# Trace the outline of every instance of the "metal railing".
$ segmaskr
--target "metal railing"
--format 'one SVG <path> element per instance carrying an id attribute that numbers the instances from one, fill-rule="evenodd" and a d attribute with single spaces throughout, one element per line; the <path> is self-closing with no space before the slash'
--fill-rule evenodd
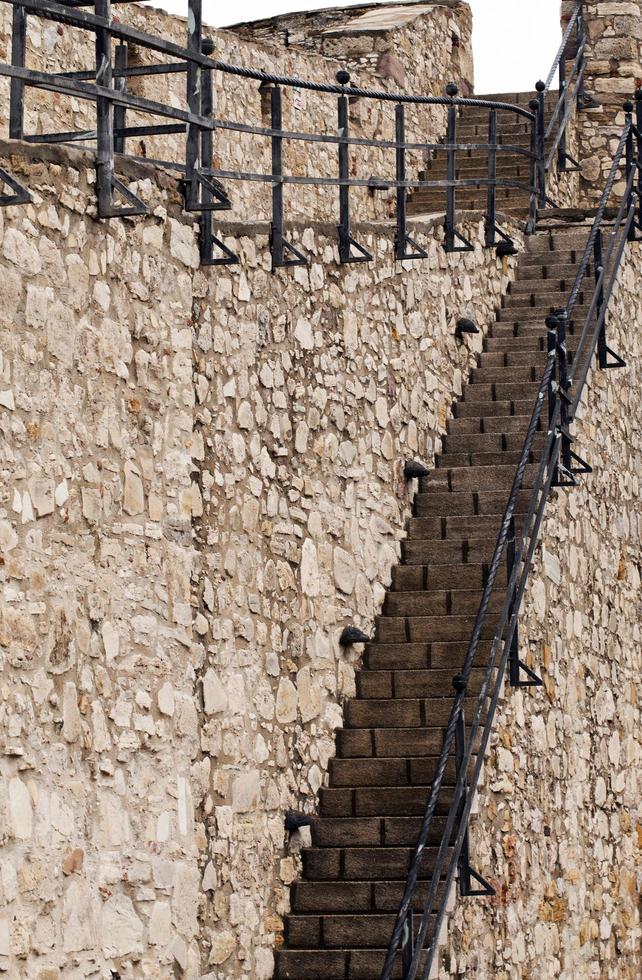
<path id="1" fill-rule="evenodd" d="M 541 680 L 519 657 L 518 618 L 551 488 L 576 486 L 578 475 L 592 470 L 572 448 L 571 423 L 575 419 L 595 354 L 602 369 L 625 367 L 625 361 L 607 345 L 606 315 L 625 249 L 642 228 L 642 91 L 637 94 L 636 124 L 632 118 L 633 104 L 625 103 L 626 121 L 567 304 L 546 319 L 548 356 L 500 529 L 462 672 L 453 679 L 453 702 L 400 909 L 380 980 L 390 980 L 397 958 L 401 958 L 403 980 L 429 977 L 452 884 L 458 874 L 462 895 L 494 895 L 494 889 L 470 865 L 469 820 L 505 675 L 512 686 L 540 686 Z M 447 814 L 422 913 L 414 915 L 413 904 L 426 848 L 437 809 Z M 537 432 L 546 433 L 525 515 L 519 513 L 518 503 L 525 487 L 526 468 L 532 457 Z M 479 695 L 466 702 L 473 666 L 478 662 L 482 637 L 493 637 Z M 610 211 L 614 188 L 623 171 L 626 181 L 621 203 Z M 490 617 L 491 599 L 499 587 L 505 596 L 496 620 Z M 453 753 L 456 761 L 455 787 L 445 785 L 446 767 Z M 571 324 L 576 345 L 570 361 L 568 343 Z M 578 319 L 580 293 L 587 311 L 582 322 Z M 506 567 L 507 587 L 500 586 L 499 576 Z M 605 234 L 608 220 L 612 221 L 606 247 Z"/>
<path id="2" fill-rule="evenodd" d="M 339 258 L 342 263 L 370 260 L 368 249 L 354 239 L 351 229 L 351 191 L 356 188 L 394 191 L 396 226 L 395 253 L 397 260 L 425 258 L 426 254 L 408 232 L 407 205 L 409 191 L 427 189 L 444 195 L 445 247 L 449 252 L 472 248 L 457 228 L 457 196 L 474 188 L 486 188 L 486 245 L 490 247 L 510 238 L 497 225 L 497 193 L 505 187 L 523 191 L 529 202 L 528 231 L 534 229 L 541 190 L 537 183 L 541 167 L 538 157 L 541 121 L 536 111 L 503 102 L 458 98 L 456 85 L 448 85 L 445 96 L 418 96 L 352 87 L 347 71 L 337 73 L 337 84 L 325 84 L 229 64 L 213 58 L 213 42 L 203 35 L 201 0 L 188 0 L 188 22 L 186 46 L 143 32 L 112 18 L 112 0 L 5 0 L 13 6 L 11 64 L 0 62 L 0 75 L 10 78 L 10 137 L 34 143 L 83 144 L 95 141 L 98 215 L 101 219 L 146 214 L 146 206 L 117 175 L 117 160 L 129 157 L 126 142 L 134 137 L 185 134 L 182 160 L 147 160 L 179 173 L 186 211 L 201 213 L 201 262 L 213 265 L 236 262 L 236 255 L 214 234 L 212 213 L 232 207 L 224 184 L 234 181 L 263 183 L 271 186 L 271 250 L 273 268 L 304 263 L 307 258 L 288 241 L 284 222 L 284 192 L 287 184 L 337 189 Z M 27 66 L 27 22 L 31 16 L 88 32 L 95 46 L 95 70 L 47 72 Z M 25 131 L 25 93 L 29 88 L 43 90 L 95 104 L 95 126 L 92 130 L 32 134 Z M 216 117 L 212 73 L 222 72 L 223 86 L 238 78 L 259 82 L 263 91 L 270 89 L 270 126 L 260 126 Z M 326 132 L 304 132 L 283 129 L 283 91 L 305 90 L 336 99 L 337 129 Z M 248 134 L 271 145 L 271 166 L 264 172 L 214 167 L 216 133 Z M 293 143 L 336 147 L 336 172 L 331 176 L 286 173 L 284 147 Z M 390 139 L 354 137 L 350 132 L 350 105 L 358 99 L 394 107 Z M 127 90 L 128 79 L 184 73 L 186 78 L 185 107 L 143 98 Z M 409 108 L 442 107 L 448 120 L 445 143 L 407 139 Z M 457 141 L 458 126 L 467 108 L 488 109 L 488 137 L 478 141 Z M 408 179 L 408 155 L 412 153 L 446 160 L 446 178 L 437 180 Z M 390 152 L 393 172 L 357 177 L 353 157 L 359 150 Z M 529 146 L 510 145 L 497 138 L 497 113 L 508 113 L 530 133 Z M 471 152 L 487 156 L 487 176 L 467 178 L 458 174 L 458 161 Z M 525 178 L 498 175 L 498 162 L 508 157 L 525 159 Z M 0 203 L 27 201 L 28 193 L 4 170 L 0 175 L 16 193 Z M 129 54 L 143 49 L 166 61 L 133 65 Z M 130 113 L 148 118 L 143 126 L 127 124 Z"/>

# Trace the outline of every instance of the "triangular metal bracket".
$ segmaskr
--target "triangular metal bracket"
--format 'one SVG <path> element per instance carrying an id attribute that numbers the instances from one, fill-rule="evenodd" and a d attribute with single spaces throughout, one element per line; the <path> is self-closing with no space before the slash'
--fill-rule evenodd
<path id="1" fill-rule="evenodd" d="M 600 357 L 600 369 L 613 369 L 626 368 L 627 364 L 619 355 L 606 345 L 603 353 L 603 357 Z M 607 361 L 608 355 L 609 355 L 614 359 L 610 362 Z"/>
<path id="2" fill-rule="evenodd" d="M 100 211 L 99 217 L 104 218 L 118 218 L 134 216 L 146 215 L 150 212 L 142 200 L 135 195 L 120 179 L 112 175 L 110 179 L 112 192 L 116 192 L 127 201 L 131 205 L 128 207 L 122 207 L 112 206 L 105 211 Z"/>
<path id="3" fill-rule="evenodd" d="M 569 470 L 560 463 L 558 463 L 551 485 L 552 488 L 557 488 L 561 489 L 566 488 L 573 488 L 578 486 L 578 482 L 575 478 L 572 471 Z"/>
<path id="4" fill-rule="evenodd" d="M 282 258 L 278 260 L 273 256 L 273 268 L 286 268 L 296 266 L 305 266 L 309 265 L 309 260 L 298 248 L 283 238 L 281 238 L 283 254 L 289 253 L 295 257 L 291 259 Z"/>
<path id="5" fill-rule="evenodd" d="M 0 183 L 5 185 L 13 190 L 14 194 L 6 194 L 0 195 L 0 206 L 4 207 L 12 205 L 19 205 L 29 203 L 33 200 L 29 191 L 25 187 L 3 168 L 0 168 Z"/>
<path id="6" fill-rule="evenodd" d="M 527 676 L 529 680 L 518 679 L 516 683 L 512 685 L 518 688 L 541 687 L 543 686 L 543 682 L 541 678 L 519 658 L 517 662 L 519 670 L 524 672 Z"/>
<path id="7" fill-rule="evenodd" d="M 584 459 L 574 452 L 570 450 L 570 455 L 573 461 L 579 465 L 572 467 L 571 471 L 574 475 L 591 474 L 593 473 L 593 469 Z"/>
<path id="8" fill-rule="evenodd" d="M 490 883 L 481 875 L 474 870 L 470 866 L 464 870 L 460 884 L 460 890 L 462 897 L 492 897 L 496 896 L 496 891 Z M 478 889 L 471 887 L 470 878 L 475 880 L 481 887 Z"/>
<path id="9" fill-rule="evenodd" d="M 211 244 L 217 247 L 223 253 L 223 257 L 218 258 L 214 258 L 212 254 L 208 255 L 201 255 L 201 265 L 209 267 L 210 266 L 234 265 L 239 264 L 240 260 L 238 256 L 216 236 L 211 236 Z"/>
<path id="10" fill-rule="evenodd" d="M 231 202 L 225 190 L 219 181 L 197 170 L 193 175 L 193 181 L 184 178 L 180 183 L 183 187 L 184 199 L 184 211 L 191 212 L 230 210 L 232 206 Z M 213 200 L 203 201 L 201 194 L 193 195 L 194 183 L 199 188 L 206 191 Z"/>
<path id="11" fill-rule="evenodd" d="M 471 242 L 458 232 L 459 231 L 453 230 L 453 241 L 457 240 L 462 243 L 460 246 L 453 245 L 445 250 L 453 253 L 474 251 L 474 247 Z"/>
<path id="12" fill-rule="evenodd" d="M 578 161 L 573 158 L 570 154 L 564 152 L 563 157 L 563 165 L 561 169 L 561 173 L 567 173 L 578 172 L 582 170 L 581 166 Z M 567 162 L 569 162 L 573 165 L 571 167 L 567 166 Z"/>
<path id="13" fill-rule="evenodd" d="M 395 249 L 395 253 L 397 261 L 419 260 L 428 258 L 428 253 L 422 248 L 418 244 L 415 240 L 408 235 L 402 240 L 396 241 Z M 411 252 L 406 251 L 408 246 L 415 250 Z"/>
<path id="14" fill-rule="evenodd" d="M 493 233 L 493 240 L 495 235 L 497 235 L 505 242 L 510 245 L 514 246 L 514 240 L 505 232 L 503 230 L 500 225 L 495 222 L 492 229 Z M 497 243 L 494 239 L 491 244 L 487 244 L 486 247 L 493 248 L 497 247 Z"/>
<path id="15" fill-rule="evenodd" d="M 366 262 L 373 261 L 373 255 L 363 246 L 358 243 L 352 236 L 347 236 L 347 249 L 340 248 L 340 259 L 342 264 Z M 359 254 L 355 256 L 351 254 L 350 249 L 355 249 Z"/>

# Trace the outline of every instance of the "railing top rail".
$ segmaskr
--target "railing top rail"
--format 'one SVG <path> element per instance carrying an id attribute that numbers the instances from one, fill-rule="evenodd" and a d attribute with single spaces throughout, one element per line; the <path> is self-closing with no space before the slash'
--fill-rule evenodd
<path id="1" fill-rule="evenodd" d="M 582 5 L 581 0 L 578 0 L 575 11 L 573 12 L 563 36 L 561 44 L 548 75 L 545 84 L 544 94 L 548 93 L 555 78 L 558 69 L 567 47 L 568 43 L 582 13 Z"/>

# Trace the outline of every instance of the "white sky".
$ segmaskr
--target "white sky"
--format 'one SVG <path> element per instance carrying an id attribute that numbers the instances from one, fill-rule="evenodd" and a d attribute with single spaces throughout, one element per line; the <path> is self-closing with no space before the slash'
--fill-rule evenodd
<path id="1" fill-rule="evenodd" d="M 559 12 L 561 0 L 468 0 L 473 8 L 476 87 L 477 94 L 492 94 L 498 92 L 531 91 L 538 79 L 547 74 L 560 42 Z M 365 0 L 330 0 L 326 3 L 315 0 L 239 0 L 222 4 L 215 0 L 203 0 L 205 23 L 218 27 L 295 11 L 318 9 L 341 6 L 346 7 L 357 6 Z M 185 15 L 187 8 L 187 0 L 152 0 L 152 4 Z"/>

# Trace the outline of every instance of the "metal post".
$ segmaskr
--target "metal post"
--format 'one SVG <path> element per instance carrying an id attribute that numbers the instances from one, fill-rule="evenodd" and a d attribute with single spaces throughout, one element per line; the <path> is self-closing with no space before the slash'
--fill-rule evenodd
<path id="1" fill-rule="evenodd" d="M 201 260 L 202 264 L 213 264 L 214 237 L 213 230 L 213 215 L 211 209 L 205 208 L 200 214 L 199 218 L 200 230 L 200 237 L 199 241 Z M 213 71 L 203 69 L 201 79 L 202 83 L 201 102 L 201 115 L 205 118 L 210 118 L 213 114 Z M 201 164 L 203 168 L 211 169 L 213 165 L 213 131 L 209 129 L 201 131 Z M 213 42 L 209 39 L 204 39 L 201 46 L 202 52 L 207 55 L 212 54 L 214 49 Z M 203 203 L 210 204 L 213 196 L 205 185 L 202 192 Z"/>
<path id="2" fill-rule="evenodd" d="M 459 858 L 459 879 L 460 893 L 464 896 L 470 895 L 472 888 L 470 868 L 470 856 L 469 833 L 466 828 Z M 456 775 L 456 780 L 460 780 L 463 761 L 466 748 L 466 734 L 464 708 L 462 703 L 457 719 L 455 733 Z M 460 803 L 460 814 L 464 811 L 467 801 L 468 791 L 467 776 L 464 774 L 464 783 Z"/>
<path id="3" fill-rule="evenodd" d="M 572 474 L 572 454 L 569 427 L 570 422 L 569 413 L 569 392 L 570 386 L 568 370 L 567 331 L 567 315 L 566 310 L 557 310 L 555 315 L 557 319 L 557 337 L 558 379 L 560 402 L 560 427 L 562 435 L 562 463 L 568 474 Z"/>
<path id="4" fill-rule="evenodd" d="M 594 275 L 597 284 L 600 279 L 603 269 L 603 237 L 601 228 L 600 228 L 595 239 L 593 252 L 594 256 Z M 598 336 L 598 355 L 600 367 L 605 368 L 608 363 L 606 337 L 606 329 L 605 322 L 603 322 Z M 598 321 L 604 305 L 604 289 L 602 280 L 597 288 L 597 294 L 595 316 Z"/>
<path id="5" fill-rule="evenodd" d="M 125 153 L 126 147 L 126 139 L 124 135 L 117 132 L 126 128 L 126 106 L 116 105 L 114 108 L 114 153 Z M 126 70 L 128 66 L 128 47 L 126 43 L 121 43 L 116 46 L 115 53 L 115 68 L 118 70 Z M 126 92 L 127 84 L 127 78 L 116 75 L 115 84 L 115 89 L 122 93 Z"/>
<path id="6" fill-rule="evenodd" d="M 625 111 L 625 125 L 628 126 L 628 135 L 626 143 L 626 174 L 627 186 L 631 182 L 631 188 L 628 195 L 627 212 L 635 202 L 635 198 L 638 182 L 633 179 L 633 173 L 636 162 L 634 155 L 633 103 L 627 100 L 623 107 Z M 629 241 L 636 241 L 636 232 L 635 223 L 632 222 L 629 229 L 628 236 Z"/>
<path id="7" fill-rule="evenodd" d="M 347 181 L 349 177 L 349 145 L 347 141 L 349 137 L 349 107 L 347 95 L 341 94 L 338 100 L 338 128 L 341 141 L 338 146 L 339 168 L 339 179 L 343 182 Z M 339 254 L 341 263 L 346 263 L 350 261 L 350 212 L 349 187 L 346 183 L 341 183 L 339 189 Z M 336 74 L 338 82 L 344 86 L 350 83 L 350 74 L 346 71 L 341 71 Z"/>
<path id="8" fill-rule="evenodd" d="M 112 213 L 113 159 L 114 146 L 113 133 L 113 104 L 108 97 L 98 97 L 96 103 L 97 139 L 97 192 L 99 217 L 109 217 Z M 112 89 L 111 35 L 108 29 L 98 27 L 95 34 L 96 72 L 96 84 L 104 88 Z M 95 10 L 96 16 L 111 22 L 111 0 L 95 0 Z"/>
<path id="9" fill-rule="evenodd" d="M 547 199 L 546 188 L 546 158 L 545 135 L 545 90 L 546 86 L 543 81 L 537 81 L 536 86 L 538 107 L 537 108 L 537 135 L 538 147 L 539 201 L 540 207 L 545 208 Z"/>
<path id="10" fill-rule="evenodd" d="M 199 127 L 189 121 L 187 125 L 186 148 L 186 169 L 184 186 L 187 210 L 196 210 L 198 206 L 198 182 L 196 174 L 199 165 L 200 147 L 200 134 Z M 191 55 L 200 55 L 202 51 L 202 0 L 189 0 L 187 24 L 187 49 Z M 186 76 L 187 80 L 187 103 L 190 113 L 199 116 L 201 109 L 202 68 L 197 64 L 188 60 Z"/>
<path id="11" fill-rule="evenodd" d="M 509 677 L 511 686 L 520 687 L 519 637 L 518 626 L 516 625 L 511 642 L 509 657 Z M 516 551 L 516 531 L 515 518 L 512 516 L 509 526 L 507 542 L 507 573 L 509 584 L 515 567 Z M 509 625 L 515 612 L 515 587 L 511 591 L 511 598 L 508 611 L 508 619 Z"/>
<path id="12" fill-rule="evenodd" d="M 560 141 L 559 141 L 557 154 L 558 162 L 558 170 L 560 173 L 566 170 L 567 155 L 566 151 L 567 147 L 567 137 L 565 120 L 566 112 L 566 91 L 567 87 L 566 72 L 566 52 L 564 52 L 560 60 L 559 67 L 559 82 L 560 104 L 559 125 L 561 129 Z"/>
<path id="13" fill-rule="evenodd" d="M 447 252 L 453 251 L 455 247 L 456 199 L 455 181 L 456 177 L 456 151 L 457 121 L 457 108 L 454 104 L 448 108 L 447 134 L 447 179 L 448 183 L 446 195 L 445 246 Z M 456 96 L 458 91 L 457 86 L 451 83 L 446 88 L 447 93 L 452 99 Z"/>
<path id="14" fill-rule="evenodd" d="M 636 129 L 637 163 L 638 171 L 637 175 L 638 205 L 638 230 L 642 232 L 642 89 L 638 89 L 635 94 L 636 108 Z"/>
<path id="15" fill-rule="evenodd" d="M 283 140 L 281 136 L 274 134 L 282 132 L 282 88 L 278 85 L 274 85 L 271 92 L 271 127 L 273 131 L 272 140 L 272 209 L 271 248 L 273 267 L 281 267 L 284 262 L 283 229 Z"/>
<path id="16" fill-rule="evenodd" d="M 531 125 L 530 170 L 530 186 L 529 221 L 526 228 L 526 234 L 534 234 L 537 225 L 538 195 L 538 125 L 539 103 L 539 99 L 532 99 L 529 103 L 529 108 L 533 114 L 533 119 Z"/>
<path id="17" fill-rule="evenodd" d="M 10 107 L 9 134 L 11 139 L 22 139 L 24 135 L 24 96 L 25 86 L 23 80 L 12 78 L 10 84 Z M 26 31 L 27 27 L 27 13 L 23 7 L 14 6 L 12 23 L 11 60 L 12 66 L 25 68 Z"/>
<path id="18" fill-rule="evenodd" d="M 496 205 L 497 159 L 497 111 L 493 108 L 489 114 L 488 137 L 489 148 L 488 153 L 488 175 L 489 183 L 487 197 L 486 236 L 485 241 L 487 248 L 496 245 Z"/>
<path id="19" fill-rule="evenodd" d="M 395 111 L 395 140 L 397 144 L 396 153 L 396 178 L 398 185 L 404 183 L 406 179 L 405 125 L 405 105 L 397 104 Z M 398 260 L 403 260 L 406 252 L 407 230 L 407 199 L 406 188 L 402 186 L 397 186 L 396 199 L 397 231 L 395 245 L 395 255 Z"/>
<path id="20" fill-rule="evenodd" d="M 583 52 L 577 67 L 577 76 L 579 79 L 579 83 L 577 91 L 577 108 L 584 108 L 585 102 L 585 88 L 584 71 L 585 55 Z M 576 33 L 577 51 L 580 51 L 585 40 L 585 29 L 583 3 L 579 0 L 578 5 L 578 16 L 576 24 Z"/>

